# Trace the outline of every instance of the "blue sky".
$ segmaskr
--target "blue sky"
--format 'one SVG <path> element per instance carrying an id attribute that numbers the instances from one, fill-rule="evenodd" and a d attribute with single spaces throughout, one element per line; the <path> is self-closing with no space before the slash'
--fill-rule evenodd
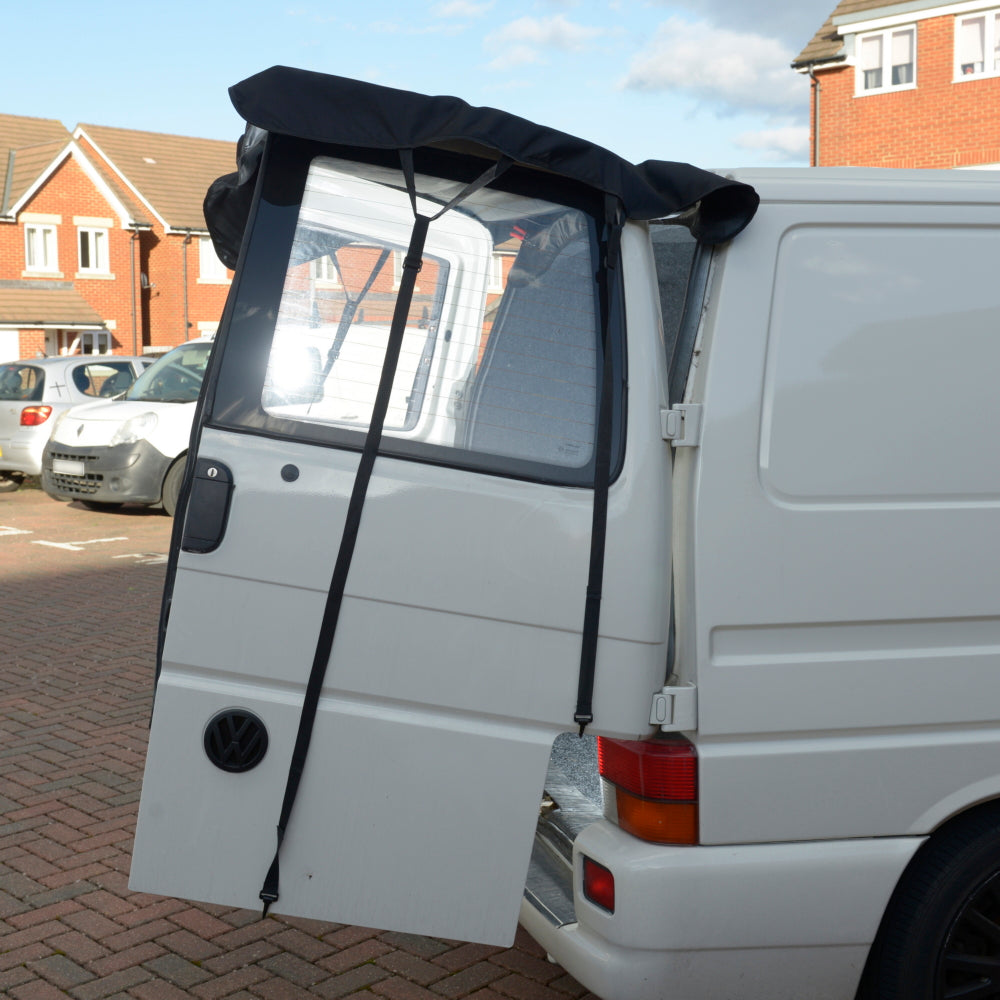
<path id="1" fill-rule="evenodd" d="M 808 86 L 788 65 L 835 7 L 836 0 L 797 0 L 791 5 L 755 0 L 429 0 L 279 0 L 146 2 L 37 0 L 9 5 L 4 17 L 6 43 L 0 65 L 0 112 L 57 119 L 70 128 L 81 122 L 235 141 L 244 128 L 228 99 L 227 87 L 273 64 L 285 64 L 427 93 L 456 95 L 473 104 L 497 107 L 597 142 L 636 162 L 649 158 L 691 161 L 705 167 L 807 163 Z"/>

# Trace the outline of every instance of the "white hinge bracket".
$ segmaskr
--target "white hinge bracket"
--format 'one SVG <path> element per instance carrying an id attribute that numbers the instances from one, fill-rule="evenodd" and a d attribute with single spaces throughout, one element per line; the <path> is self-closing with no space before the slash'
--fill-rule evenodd
<path id="1" fill-rule="evenodd" d="M 702 404 L 678 404 L 671 408 L 660 410 L 662 438 L 670 441 L 674 447 L 696 447 L 700 444 L 702 417 Z"/>
<path id="2" fill-rule="evenodd" d="M 658 726 L 662 732 L 689 731 L 697 729 L 697 694 L 695 684 L 680 684 L 665 687 L 653 695 L 649 724 Z"/>

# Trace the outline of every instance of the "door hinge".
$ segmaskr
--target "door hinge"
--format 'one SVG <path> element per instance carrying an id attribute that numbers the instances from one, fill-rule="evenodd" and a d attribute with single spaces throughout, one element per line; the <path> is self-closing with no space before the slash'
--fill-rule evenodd
<path id="1" fill-rule="evenodd" d="M 662 438 L 670 441 L 674 447 L 696 447 L 700 444 L 702 416 L 702 404 L 678 404 L 671 408 L 660 410 Z"/>
<path id="2" fill-rule="evenodd" d="M 692 684 L 669 685 L 653 695 L 649 724 L 657 726 L 664 732 L 697 730 L 697 699 L 696 686 Z"/>

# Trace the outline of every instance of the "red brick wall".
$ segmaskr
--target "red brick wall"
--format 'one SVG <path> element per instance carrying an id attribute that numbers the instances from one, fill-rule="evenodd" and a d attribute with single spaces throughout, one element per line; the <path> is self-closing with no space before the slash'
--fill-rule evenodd
<path id="1" fill-rule="evenodd" d="M 972 79 L 954 83 L 954 15 L 917 21 L 916 89 L 855 97 L 855 68 L 851 66 L 816 72 L 820 85 L 819 166 L 850 165 L 915 168 L 948 168 L 986 163 L 1000 163 L 1000 116 L 996 113 L 1000 97 L 1000 77 Z"/>

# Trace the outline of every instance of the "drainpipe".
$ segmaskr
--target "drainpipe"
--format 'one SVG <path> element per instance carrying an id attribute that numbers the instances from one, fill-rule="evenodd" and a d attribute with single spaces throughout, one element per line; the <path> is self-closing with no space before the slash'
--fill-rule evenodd
<path id="1" fill-rule="evenodd" d="M 188 229 L 183 243 L 183 293 L 184 315 L 184 340 L 188 341 L 190 328 L 189 315 L 188 288 L 188 257 L 187 248 L 192 240 L 192 234 L 190 229 Z"/>
<path id="2" fill-rule="evenodd" d="M 814 135 L 813 150 L 813 159 L 812 166 L 818 167 L 820 160 L 820 122 L 819 118 L 820 108 L 820 93 L 821 87 L 818 79 L 815 74 L 814 63 L 810 63 L 808 67 L 808 74 L 812 84 Z"/>
<path id="3" fill-rule="evenodd" d="M 130 252 L 131 294 L 132 329 L 132 356 L 139 355 L 137 339 L 137 311 L 136 288 L 136 264 L 135 260 L 137 241 L 139 233 L 137 228 L 131 227 Z"/>

